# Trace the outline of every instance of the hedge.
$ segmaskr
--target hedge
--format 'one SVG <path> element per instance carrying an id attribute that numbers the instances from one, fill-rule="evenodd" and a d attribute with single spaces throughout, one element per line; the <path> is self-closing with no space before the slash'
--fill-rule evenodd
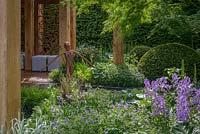
<path id="1" fill-rule="evenodd" d="M 199 54 L 193 49 L 185 45 L 176 43 L 168 43 L 170 44 L 166 44 L 158 46 L 153 48 L 143 55 L 138 64 L 139 71 L 143 73 L 148 79 L 155 79 L 160 77 L 164 75 L 166 75 L 164 71 L 166 68 L 173 68 L 171 67 L 181 68 L 181 61 L 184 60 L 185 66 L 185 70 L 186 74 L 192 77 L 193 77 L 194 63 L 198 64 L 197 65 L 197 77 L 200 78 L 200 65 L 199 67 L 200 58 Z"/>

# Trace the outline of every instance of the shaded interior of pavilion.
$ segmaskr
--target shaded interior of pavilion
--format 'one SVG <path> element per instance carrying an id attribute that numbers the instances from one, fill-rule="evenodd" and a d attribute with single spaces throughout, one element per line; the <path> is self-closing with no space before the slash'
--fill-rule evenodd
<path id="1" fill-rule="evenodd" d="M 66 41 L 70 41 L 72 48 L 75 49 L 76 45 L 76 11 L 68 3 L 65 8 L 61 7 L 59 0 L 21 0 L 21 71 L 22 83 L 33 83 L 38 81 L 49 82 L 48 76 L 48 72 L 59 67 L 59 59 L 51 66 L 41 70 L 41 67 L 45 65 L 63 50 L 63 43 Z"/>

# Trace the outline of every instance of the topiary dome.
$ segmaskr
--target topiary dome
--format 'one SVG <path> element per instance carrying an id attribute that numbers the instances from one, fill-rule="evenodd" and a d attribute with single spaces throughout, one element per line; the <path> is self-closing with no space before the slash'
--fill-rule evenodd
<path id="1" fill-rule="evenodd" d="M 156 47 L 153 48 L 143 55 L 140 60 L 138 64 L 138 67 L 141 72 L 149 79 L 155 79 L 167 74 L 163 71 L 167 68 L 173 68 L 171 67 L 181 68 L 181 64 L 182 58 L 184 61 L 186 75 L 193 77 L 194 63 L 198 64 L 197 65 L 197 77 L 200 78 L 200 67 L 199 65 L 200 61 L 200 57 L 198 53 L 193 49 L 185 45 L 176 43 L 170 43 L 168 44 L 160 45 Z"/>

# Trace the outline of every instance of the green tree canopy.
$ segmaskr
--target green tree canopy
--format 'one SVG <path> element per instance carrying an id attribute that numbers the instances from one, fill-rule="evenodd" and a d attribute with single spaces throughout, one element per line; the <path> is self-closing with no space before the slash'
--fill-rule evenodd
<path id="1" fill-rule="evenodd" d="M 88 11 L 88 7 L 92 6 L 96 4 L 100 5 L 102 9 L 108 13 L 108 17 L 104 23 L 104 31 L 111 31 L 119 24 L 121 25 L 122 29 L 125 34 L 131 34 L 140 24 L 147 23 L 154 23 L 156 27 L 155 28 L 152 33 L 159 30 L 159 28 L 165 28 L 172 34 L 179 36 L 180 32 L 177 30 L 185 30 L 181 32 L 184 33 L 192 32 L 199 33 L 199 23 L 200 19 L 199 15 L 200 5 L 200 0 L 77 0 L 78 12 L 80 14 Z"/>

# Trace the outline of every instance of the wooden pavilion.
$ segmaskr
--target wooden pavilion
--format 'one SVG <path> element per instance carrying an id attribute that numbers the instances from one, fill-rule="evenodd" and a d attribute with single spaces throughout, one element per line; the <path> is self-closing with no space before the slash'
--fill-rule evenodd
<path id="1" fill-rule="evenodd" d="M 31 62 L 33 54 L 37 54 L 38 48 L 37 38 L 35 38 L 35 34 L 38 29 L 35 23 L 37 18 L 34 16 L 38 15 L 39 4 L 58 4 L 60 0 L 0 0 L 0 10 L 1 8 L 0 17 L 0 126 L 5 125 L 9 128 L 10 120 L 17 117 L 20 112 L 21 106 L 21 86 L 20 82 L 21 78 L 20 70 L 21 33 L 21 7 L 25 8 L 24 9 L 25 15 L 25 56 L 26 54 L 25 63 L 25 70 L 31 70 Z M 71 44 L 74 50 L 76 46 L 76 12 L 74 8 L 70 6 L 70 2 L 64 6 L 60 5 L 59 10 L 59 45 L 61 49 L 60 52 L 64 49 L 63 45 L 66 40 L 70 41 Z"/>

